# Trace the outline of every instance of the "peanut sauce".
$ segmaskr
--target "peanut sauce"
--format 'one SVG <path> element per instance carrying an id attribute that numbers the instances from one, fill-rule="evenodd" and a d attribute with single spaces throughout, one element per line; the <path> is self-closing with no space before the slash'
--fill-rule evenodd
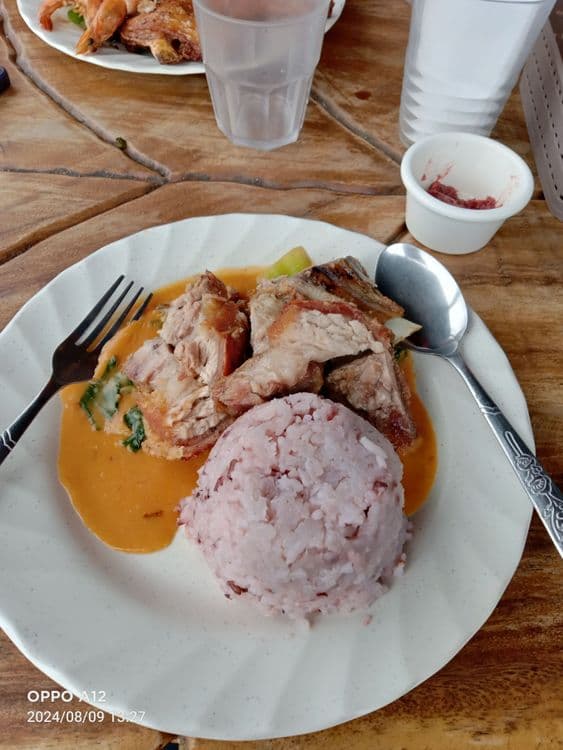
<path id="1" fill-rule="evenodd" d="M 87 527 L 109 546 L 126 552 L 147 553 L 166 547 L 174 538 L 177 527 L 177 506 L 179 501 L 193 491 L 197 481 L 197 472 L 207 458 L 206 453 L 186 461 L 171 461 L 151 456 L 141 451 L 134 453 L 124 448 L 118 435 L 93 430 L 78 402 L 87 384 L 79 383 L 66 387 L 61 394 L 63 408 L 58 465 L 59 478 L 68 493 L 74 507 Z M 411 409 L 419 434 L 413 445 L 399 454 L 404 465 L 405 509 L 408 514 L 415 512 L 425 500 L 433 484 L 437 462 L 436 440 L 430 419 L 416 392 L 414 368 L 408 356 L 401 365 L 413 394 Z M 120 331 L 105 348 L 96 375 L 101 373 L 110 357 L 115 356 L 119 365 L 146 340 L 156 336 L 155 317 L 158 306 L 169 302 L 185 291 L 186 279 L 157 289 L 142 320 L 131 324 Z M 254 289 L 260 269 L 255 267 L 217 271 L 217 276 L 244 295 L 250 295 Z M 135 403 L 134 394 L 124 394 L 118 409 L 122 414 Z"/>

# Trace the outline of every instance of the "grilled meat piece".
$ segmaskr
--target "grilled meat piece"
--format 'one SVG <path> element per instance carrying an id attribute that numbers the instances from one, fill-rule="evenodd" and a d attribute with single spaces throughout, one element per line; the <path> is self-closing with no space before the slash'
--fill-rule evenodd
<path id="1" fill-rule="evenodd" d="M 188 376 L 181 364 L 164 341 L 159 336 L 144 343 L 124 364 L 124 372 L 136 385 L 139 406 L 143 414 L 147 438 L 142 447 L 149 453 L 172 459 L 191 457 L 212 446 L 219 435 L 232 421 L 224 412 L 218 412 L 210 396 L 209 386 L 199 379 Z"/>
<path id="2" fill-rule="evenodd" d="M 396 449 L 409 445 L 416 436 L 416 429 L 409 410 L 410 391 L 402 373 L 395 360 L 391 349 L 387 349 L 378 353 L 368 353 L 344 362 L 336 364 L 325 378 L 325 391 L 327 396 L 348 406 L 359 413 L 388 438 Z"/>
<path id="3" fill-rule="evenodd" d="M 159 335 L 152 339 L 145 341 L 141 347 L 125 361 L 123 368 L 124 373 L 137 387 L 160 392 L 164 400 L 171 402 L 179 401 L 191 390 L 193 379 L 186 376 L 170 348 Z"/>
<path id="4" fill-rule="evenodd" d="M 382 294 L 370 278 L 361 264 L 354 257 L 348 256 L 338 260 L 309 268 L 300 273 L 298 277 L 324 289 L 334 295 L 354 304 L 365 313 L 383 323 L 387 320 L 394 317 L 402 317 L 404 311 L 402 307 Z"/>
<path id="5" fill-rule="evenodd" d="M 379 292 L 369 279 L 362 266 L 353 258 L 344 258 L 333 262 L 310 268 L 294 276 L 260 282 L 249 304 L 251 324 L 251 340 L 254 357 L 246 362 L 228 378 L 218 380 L 212 391 L 213 395 L 231 414 L 238 414 L 268 398 L 292 391 L 307 390 L 317 392 L 324 376 L 322 363 L 335 359 L 340 360 L 331 367 L 329 362 L 326 383 L 326 394 L 358 411 L 388 437 L 395 447 L 408 445 L 417 434 L 409 409 L 410 392 L 393 356 L 392 335 L 382 322 L 403 313 L 402 308 Z M 340 313 L 342 317 L 337 321 L 328 317 Z M 362 332 L 358 340 L 357 333 L 360 328 Z"/>
<path id="6" fill-rule="evenodd" d="M 316 300 L 330 302 L 340 302 L 340 298 L 328 292 L 323 288 L 301 278 L 299 274 L 291 277 L 281 277 L 272 281 L 260 281 L 249 303 L 251 330 L 251 339 L 252 349 L 255 354 L 265 350 L 269 346 L 268 337 L 268 330 L 280 314 L 286 304 L 293 300 Z"/>
<path id="7" fill-rule="evenodd" d="M 184 367 L 187 373 L 208 384 L 220 376 L 230 374 L 242 360 L 248 344 L 249 330 L 248 318 L 241 308 L 241 304 L 230 294 L 228 288 L 216 277 L 207 271 L 187 286 L 186 292 L 171 303 L 159 336 L 173 348 L 174 355 Z"/>
<path id="8" fill-rule="evenodd" d="M 245 362 L 229 376 L 218 379 L 212 387 L 212 395 L 230 414 L 237 415 L 273 396 L 293 391 L 310 377 L 310 363 L 322 363 L 341 356 L 354 355 L 367 351 L 382 353 L 389 344 L 386 329 L 380 325 L 380 333 L 386 344 L 374 337 L 370 324 L 356 307 L 341 301 L 293 300 L 285 305 L 281 313 L 268 330 L 269 347 Z"/>
<path id="9" fill-rule="evenodd" d="M 296 382 L 289 392 L 292 393 L 305 392 L 316 393 L 320 393 L 324 385 L 324 364 L 317 362 L 310 362 L 302 379 Z"/>
<path id="10" fill-rule="evenodd" d="M 350 256 L 335 261 L 309 268 L 300 273 L 290 277 L 281 277 L 272 281 L 260 281 L 250 303 L 251 337 L 252 350 L 256 355 L 268 347 L 267 332 L 270 326 L 276 319 L 286 303 L 294 299 L 306 299 L 328 301 L 344 300 L 355 305 L 369 317 L 383 323 L 391 318 L 403 316 L 403 308 L 382 294 L 371 280 L 359 262 Z"/>
<path id="11" fill-rule="evenodd" d="M 139 405 L 143 414 L 147 433 L 143 448 L 150 453 L 172 459 L 191 457 L 212 446 L 220 434 L 233 420 L 228 414 L 217 408 L 210 394 L 210 387 L 217 377 L 227 375 L 243 360 L 248 341 L 248 321 L 238 301 L 214 274 L 206 272 L 189 284 L 185 293 L 171 303 L 159 336 L 146 342 L 125 361 L 124 371 L 137 387 Z"/>
<path id="12" fill-rule="evenodd" d="M 127 19 L 120 28 L 120 39 L 130 51 L 138 51 L 148 48 L 160 63 L 171 64 L 186 61 L 201 61 L 201 49 L 191 0 L 141 0 L 138 10 L 138 14 Z"/>
<path id="13" fill-rule="evenodd" d="M 188 282 L 185 292 L 170 303 L 160 334 L 170 345 L 175 345 L 191 332 L 194 326 L 193 313 L 199 314 L 199 308 L 192 309 L 207 295 L 215 295 L 227 300 L 229 296 L 226 286 L 210 271 L 206 271 Z"/>
<path id="14" fill-rule="evenodd" d="M 332 398 L 344 402 L 370 420 L 398 447 L 410 443 L 415 433 L 408 406 L 409 391 L 394 361 L 391 333 L 378 319 L 396 315 L 401 309 L 374 289 L 360 266 L 352 259 L 344 259 L 309 269 L 293 277 L 261 282 L 249 303 L 254 356 L 242 363 L 248 344 L 248 321 L 241 302 L 209 271 L 189 284 L 185 292 L 170 304 L 159 337 L 147 342 L 127 360 L 124 370 L 137 386 L 148 435 L 143 449 L 170 458 L 187 458 L 210 446 L 237 415 L 274 396 L 299 391 L 319 392 L 323 387 Z M 323 375 L 326 362 L 328 376 Z"/>
<path id="15" fill-rule="evenodd" d="M 249 302 L 250 332 L 252 350 L 254 355 L 259 354 L 269 348 L 268 330 L 281 313 L 291 296 L 281 290 L 276 282 L 266 281 L 260 281 Z"/>
<path id="16" fill-rule="evenodd" d="M 188 459 L 212 447 L 222 432 L 232 423 L 233 419 L 223 412 L 218 412 L 210 396 L 209 387 L 192 381 L 195 387 L 185 398 L 171 405 L 163 400 L 158 392 L 140 393 L 139 404 L 147 429 L 147 439 L 142 446 L 151 454 L 170 459 Z"/>

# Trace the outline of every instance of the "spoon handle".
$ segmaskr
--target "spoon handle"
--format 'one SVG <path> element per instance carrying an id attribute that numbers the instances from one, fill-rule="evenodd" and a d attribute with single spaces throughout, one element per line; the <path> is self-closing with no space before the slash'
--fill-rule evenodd
<path id="1" fill-rule="evenodd" d="M 563 557 L 563 494 L 555 484 L 495 403 L 489 396 L 473 374 L 459 352 L 445 358 L 453 365 L 462 376 L 478 404 L 480 410 L 486 419 L 503 449 L 561 556 Z"/>

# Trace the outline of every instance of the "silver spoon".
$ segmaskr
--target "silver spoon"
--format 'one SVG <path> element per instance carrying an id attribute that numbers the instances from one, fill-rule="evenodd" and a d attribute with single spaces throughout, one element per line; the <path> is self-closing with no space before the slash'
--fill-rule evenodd
<path id="1" fill-rule="evenodd" d="M 414 246 L 399 242 L 384 249 L 378 259 L 374 280 L 381 291 L 404 307 L 406 317 L 423 327 L 405 343 L 413 350 L 439 356 L 447 360 L 460 373 L 503 449 L 561 556 L 563 557 L 563 495 L 512 426 L 469 369 L 458 349 L 468 325 L 468 309 L 457 283 L 444 266 L 429 254 Z"/>

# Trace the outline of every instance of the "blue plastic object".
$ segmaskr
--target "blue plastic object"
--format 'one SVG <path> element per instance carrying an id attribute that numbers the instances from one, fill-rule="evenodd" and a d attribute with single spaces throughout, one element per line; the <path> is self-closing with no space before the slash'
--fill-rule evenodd
<path id="1" fill-rule="evenodd" d="M 10 79 L 8 73 L 6 69 L 0 66 L 0 94 L 6 90 L 10 87 Z"/>

